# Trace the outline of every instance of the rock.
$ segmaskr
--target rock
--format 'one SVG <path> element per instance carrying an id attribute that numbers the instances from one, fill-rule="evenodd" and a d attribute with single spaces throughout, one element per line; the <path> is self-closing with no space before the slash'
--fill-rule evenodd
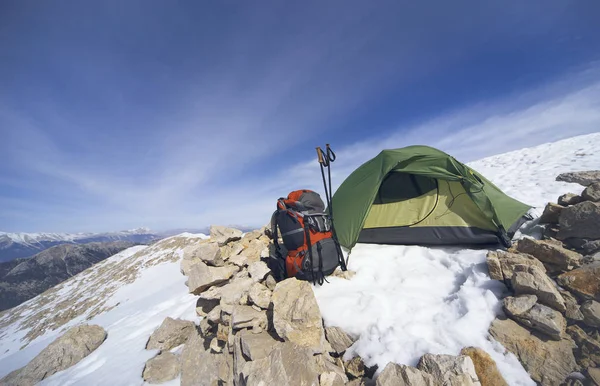
<path id="1" fill-rule="evenodd" d="M 231 265 L 220 267 L 210 267 L 202 262 L 199 262 L 191 267 L 189 274 L 188 284 L 189 292 L 198 295 L 207 289 L 214 285 L 226 282 L 233 274 L 237 272 L 239 268 Z"/>
<path id="2" fill-rule="evenodd" d="M 248 247 L 243 250 L 240 254 L 240 256 L 246 259 L 246 264 L 249 265 L 255 262 L 261 261 L 261 257 L 265 249 L 268 248 L 266 243 L 258 239 L 250 241 Z"/>
<path id="3" fill-rule="evenodd" d="M 275 347 L 269 356 L 252 362 L 247 362 L 244 366 L 242 373 L 242 377 L 245 381 L 245 385 L 249 386 L 284 385 L 292 385 L 315 386 L 319 386 L 319 374 L 316 370 L 313 360 L 311 350 L 303 347 L 300 347 L 292 343 L 286 342 Z"/>
<path id="4" fill-rule="evenodd" d="M 354 271 L 349 270 L 343 271 L 339 266 L 332 274 L 331 276 L 337 277 L 348 280 L 352 279 L 356 274 L 356 272 Z"/>
<path id="5" fill-rule="evenodd" d="M 165 351 L 150 359 L 146 363 L 143 372 L 142 377 L 147 383 L 154 384 L 163 383 L 174 379 L 180 374 L 181 366 L 178 355 L 172 353 L 168 351 Z"/>
<path id="6" fill-rule="evenodd" d="M 313 356 L 313 363 L 315 367 L 317 372 L 320 374 L 332 372 L 338 375 L 342 380 L 345 385 L 348 381 L 348 377 L 345 372 L 343 362 L 340 358 L 333 358 L 326 354 L 318 354 Z"/>
<path id="7" fill-rule="evenodd" d="M 256 261 L 258 262 L 251 263 L 248 267 L 248 271 L 250 275 L 250 276 L 255 282 L 259 282 L 263 280 L 271 271 L 265 263 L 261 261 Z"/>
<path id="8" fill-rule="evenodd" d="M 234 228 L 230 228 L 222 226 L 214 226 L 214 225 L 210 227 L 210 238 L 212 242 L 217 242 L 219 246 L 224 246 L 230 242 L 240 240 L 242 236 L 243 232 L 240 230 Z"/>
<path id="9" fill-rule="evenodd" d="M 219 287 L 212 287 L 200 294 L 200 299 L 213 300 L 220 300 L 221 306 L 230 305 L 232 306 L 240 304 L 245 295 L 246 295 L 254 283 L 251 278 L 233 278 L 230 282 L 223 286 Z"/>
<path id="10" fill-rule="evenodd" d="M 433 386 L 437 385 L 432 375 L 410 366 L 396 364 L 390 362 L 378 376 L 376 382 L 376 386 Z"/>
<path id="11" fill-rule="evenodd" d="M 600 203 L 594 202 L 586 201 L 566 208 L 560 213 L 559 224 L 560 228 L 557 237 L 560 241 L 570 238 L 577 238 L 600 239 Z"/>
<path id="12" fill-rule="evenodd" d="M 513 319 L 529 328 L 543 333 L 555 340 L 561 340 L 564 335 L 566 327 L 566 321 L 561 313 L 541 304 L 536 303 L 537 298 L 532 295 L 517 297 L 518 298 L 508 297 L 504 299 L 504 311 Z"/>
<path id="13" fill-rule="evenodd" d="M 259 307 L 263 309 L 267 309 L 270 305 L 272 293 L 267 287 L 260 283 L 254 283 L 250 289 L 248 293 L 248 299 L 254 304 Z"/>
<path id="14" fill-rule="evenodd" d="M 10 380 L 9 384 L 22 385 L 33 385 L 43 380 L 60 371 L 67 369 L 76 364 L 95 350 L 105 341 L 107 334 L 103 328 L 97 325 L 81 325 L 70 328 L 62 335 L 47 346 L 24 367 L 9 374 L 0 382 L 2 384 Z"/>
<path id="15" fill-rule="evenodd" d="M 205 316 L 209 313 L 216 307 L 219 305 L 220 299 L 204 299 L 201 297 L 197 299 L 196 308 L 196 312 L 198 316 Z"/>
<path id="16" fill-rule="evenodd" d="M 272 295 L 273 311 L 273 325 L 279 337 L 303 347 L 310 348 L 316 353 L 324 352 L 325 344 L 325 339 L 320 310 L 310 284 L 305 281 L 300 281 L 294 278 L 278 282 Z"/>
<path id="17" fill-rule="evenodd" d="M 591 327 L 600 328 L 600 303 L 592 300 L 588 300 L 581 305 L 580 310 L 584 317 L 584 323 Z"/>
<path id="18" fill-rule="evenodd" d="M 251 328 L 256 331 L 259 332 L 267 327 L 267 318 L 266 313 L 258 311 L 249 306 L 239 305 L 234 307 L 231 317 L 231 327 L 235 330 L 246 328 Z"/>
<path id="19" fill-rule="evenodd" d="M 196 333 L 196 327 L 193 322 L 179 319 L 173 319 L 167 316 L 157 330 L 156 329 L 151 335 L 146 345 L 146 349 L 170 350 L 186 342 L 191 333 Z"/>
<path id="20" fill-rule="evenodd" d="M 222 258 L 220 248 L 216 242 L 206 242 L 204 243 L 191 245 L 183 249 L 182 269 L 183 271 L 184 263 L 188 262 L 190 269 L 193 264 L 201 261 L 210 266 L 224 266 L 224 259 Z M 187 274 L 188 268 L 184 274 Z"/>
<path id="21" fill-rule="evenodd" d="M 331 371 L 333 372 L 326 372 L 321 374 L 319 378 L 319 385 L 322 386 L 344 386 L 345 384 L 344 380 L 343 379 L 340 375 L 335 372 Z"/>
<path id="22" fill-rule="evenodd" d="M 274 339 L 269 333 L 265 331 L 258 334 L 248 333 L 247 331 L 243 331 L 240 335 L 240 341 L 242 352 L 248 359 L 253 361 L 267 357 L 272 352 L 275 347 L 281 343 L 280 341 Z"/>
<path id="23" fill-rule="evenodd" d="M 365 380 L 363 379 L 353 379 L 355 380 L 351 380 L 346 383 L 345 386 L 366 386 Z"/>
<path id="24" fill-rule="evenodd" d="M 454 356 L 450 355 L 442 355 L 425 354 L 421 358 L 417 366 L 418 369 L 427 373 L 433 376 L 435 384 L 452 386 L 450 385 L 481 385 L 477 376 L 474 365 L 470 357 L 465 355 Z"/>
<path id="25" fill-rule="evenodd" d="M 269 289 L 272 291 L 275 289 L 277 282 L 273 276 L 272 274 L 268 274 L 266 278 L 264 283 L 267 287 Z"/>
<path id="26" fill-rule="evenodd" d="M 558 198 L 558 204 L 562 206 L 566 206 L 573 205 L 577 204 L 583 201 L 583 199 L 581 196 L 571 193 L 567 193 L 562 195 Z"/>
<path id="27" fill-rule="evenodd" d="M 341 328 L 337 327 L 325 327 L 325 335 L 327 340 L 330 344 L 334 352 L 339 355 L 343 354 L 353 343 L 354 345 L 354 340 L 346 333 Z"/>
<path id="28" fill-rule="evenodd" d="M 558 290 L 565 301 L 566 309 L 565 315 L 568 320 L 571 320 L 576 322 L 580 322 L 584 320 L 584 317 L 580 310 L 580 307 L 576 298 L 569 292 L 565 290 Z"/>
<path id="29" fill-rule="evenodd" d="M 487 261 L 489 273 L 492 279 L 507 282 L 508 285 L 513 275 L 514 267 L 518 265 L 535 266 L 544 272 L 547 272 L 542 262 L 530 255 L 500 251 L 490 251 L 487 255 Z"/>
<path id="30" fill-rule="evenodd" d="M 584 200 L 586 200 L 596 202 L 600 201 L 600 182 L 595 182 L 585 188 L 581 195 Z"/>
<path id="31" fill-rule="evenodd" d="M 561 246 L 553 244 L 552 242 L 536 240 L 529 238 L 523 238 L 516 243 L 516 250 L 533 256 L 544 263 L 559 267 L 561 270 L 565 271 L 570 270 L 581 265 L 582 259 L 583 257 L 579 253 L 566 249 Z"/>
<path id="32" fill-rule="evenodd" d="M 569 290 L 586 299 L 595 299 L 596 301 L 600 301 L 600 262 L 593 262 L 595 263 L 588 264 L 558 276 L 557 280 L 560 285 L 569 289 Z"/>
<path id="33" fill-rule="evenodd" d="M 573 342 L 569 339 L 563 339 L 559 341 L 547 340 L 542 340 L 515 322 L 509 319 L 497 319 L 492 322 L 490 329 L 491 336 L 517 357 L 533 380 L 544 385 L 560 385 L 572 371 L 576 371 L 578 367 L 572 352 Z"/>
<path id="34" fill-rule="evenodd" d="M 220 247 L 221 253 L 221 255 L 224 260 L 229 262 L 233 264 L 233 261 L 230 261 L 231 258 L 236 256 L 240 254 L 244 248 L 241 244 L 242 243 L 231 243 Z"/>
<path id="35" fill-rule="evenodd" d="M 231 334 L 230 338 L 233 342 L 230 346 L 230 350 L 233 354 L 232 373 L 235 385 L 244 385 L 245 381 L 244 381 L 242 372 L 245 366 L 250 360 L 246 357 L 245 357 L 242 351 L 241 344 L 241 336 L 244 334 L 250 334 L 252 333 L 246 330 L 242 330 L 235 335 Z"/>
<path id="36" fill-rule="evenodd" d="M 536 295 L 540 303 L 547 305 L 562 312 L 566 311 L 564 300 L 550 279 L 538 268 L 534 266 L 529 266 L 519 265 L 514 267 L 514 272 L 511 281 L 516 295 L 528 295 L 526 294 Z"/>
<path id="37" fill-rule="evenodd" d="M 217 385 L 218 380 L 223 377 L 223 368 L 228 366 L 224 354 L 214 354 L 204 349 L 204 342 L 201 336 L 197 334 L 192 334 L 182 350 L 181 357 L 181 378 L 180 382 L 182 386 L 212 386 Z"/>
<path id="38" fill-rule="evenodd" d="M 259 230 L 255 230 L 244 234 L 242 238 L 240 243 L 243 248 L 247 248 L 249 245 L 251 241 L 255 240 L 260 238 L 264 233 Z"/>
<path id="39" fill-rule="evenodd" d="M 539 219 L 539 224 L 557 224 L 559 220 L 560 213 L 564 208 L 563 206 L 552 203 L 548 203 Z"/>
<path id="40" fill-rule="evenodd" d="M 212 353 L 220 353 L 223 351 L 223 347 L 219 344 L 219 339 L 216 337 L 214 337 L 211 341 L 209 347 Z"/>
<path id="41" fill-rule="evenodd" d="M 600 386 L 600 368 L 595 368 L 591 367 L 587 369 L 587 374 L 588 372 L 589 377 L 594 383 L 595 385 Z"/>
<path id="42" fill-rule="evenodd" d="M 460 354 L 470 357 L 474 365 L 476 373 L 482 386 L 508 386 L 497 367 L 495 362 L 488 353 L 480 348 L 472 347 L 467 347 L 462 349 Z"/>
<path id="43" fill-rule="evenodd" d="M 207 319 L 210 323 L 215 324 L 217 324 L 221 322 L 221 315 L 222 309 L 220 305 L 218 305 L 206 315 L 205 319 Z"/>
<path id="44" fill-rule="evenodd" d="M 594 253 L 600 252 L 600 240 L 588 240 L 590 241 L 585 241 L 585 243 L 581 246 L 581 250 L 583 254 L 589 255 L 596 254 Z"/>
<path id="45" fill-rule="evenodd" d="M 349 360 L 344 362 L 344 366 L 346 373 L 350 379 L 361 378 L 365 375 L 365 367 L 364 362 L 360 356 L 355 356 Z"/>
<path id="46" fill-rule="evenodd" d="M 574 325 L 567 328 L 567 332 L 575 342 L 577 346 L 575 349 L 576 357 L 578 362 L 585 367 L 590 366 L 595 366 L 600 364 L 600 342 L 587 334 L 583 329 L 578 326 Z"/>
<path id="47" fill-rule="evenodd" d="M 562 173 L 556 177 L 556 181 L 559 181 L 571 183 L 575 183 L 579 184 L 583 186 L 588 186 L 596 182 L 600 181 L 600 170 L 595 170 L 597 171 L 591 170 L 593 171 L 585 171 Z"/>

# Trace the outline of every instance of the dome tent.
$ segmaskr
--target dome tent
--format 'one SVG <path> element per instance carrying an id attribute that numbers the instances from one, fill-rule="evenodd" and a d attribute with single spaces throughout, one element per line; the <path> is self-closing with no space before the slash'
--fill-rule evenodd
<path id="1" fill-rule="evenodd" d="M 492 183 L 481 175 L 442 151 L 426 146 L 411 146 L 400 149 L 384 150 L 378 155 L 355 170 L 339 187 L 332 198 L 333 219 L 340 245 L 350 249 L 357 243 L 442 245 L 463 244 L 496 244 L 500 242 L 508 247 L 512 235 L 523 222 L 523 217 L 531 207 L 508 196 Z"/>

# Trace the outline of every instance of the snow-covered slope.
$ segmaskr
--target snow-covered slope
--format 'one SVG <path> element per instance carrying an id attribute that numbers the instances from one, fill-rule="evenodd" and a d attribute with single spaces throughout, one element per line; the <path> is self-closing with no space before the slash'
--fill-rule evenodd
<path id="1" fill-rule="evenodd" d="M 360 354 L 369 365 L 377 363 L 382 368 L 389 361 L 414 365 L 417 358 L 426 352 L 457 354 L 462 347 L 470 345 L 482 347 L 492 355 L 510 385 L 534 385 L 513 355 L 505 355 L 501 346 L 488 340 L 487 328 L 500 310 L 499 298 L 505 289 L 501 284 L 488 278 L 485 260 L 486 250 L 366 245 L 357 245 L 350 258 L 350 268 L 357 274 L 349 281 L 333 277 L 322 287 L 314 288 L 326 324 L 339 326 L 360 337 L 350 351 Z M 182 248 L 196 241 L 201 235 L 184 234 L 163 240 L 151 246 L 134 247 L 104 261 L 31 300 L 0 315 L 0 377 L 25 364 L 68 327 L 84 322 L 99 324 L 108 331 L 108 338 L 96 351 L 76 365 L 45 380 L 44 385 L 83 384 L 140 385 L 144 362 L 156 353 L 143 349 L 148 337 L 166 316 L 199 321 L 195 313 L 195 297 L 188 294 L 184 276 L 179 271 L 179 260 Z M 553 181 L 559 172 L 600 168 L 600 134 L 593 134 L 484 159 L 470 164 L 508 193 L 523 201 L 540 207 L 568 190 L 579 194 L 580 186 Z"/>

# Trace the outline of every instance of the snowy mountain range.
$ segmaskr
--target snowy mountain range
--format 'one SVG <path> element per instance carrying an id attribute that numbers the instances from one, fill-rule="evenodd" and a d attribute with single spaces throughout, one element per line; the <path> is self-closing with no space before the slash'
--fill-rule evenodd
<path id="1" fill-rule="evenodd" d="M 487 269 L 485 249 L 431 248 L 415 246 L 358 245 L 353 250 L 349 268 L 357 274 L 349 280 L 333 277 L 323 287 L 313 287 L 326 326 L 336 326 L 357 337 L 349 352 L 360 355 L 368 366 L 377 364 L 381 370 L 390 361 L 414 366 L 417 359 L 425 353 L 457 355 L 462 347 L 471 346 L 481 347 L 491 355 L 509 385 L 535 385 L 516 358 L 490 337 L 488 331 L 490 324 L 501 312 L 501 300 L 507 289 L 501 282 L 490 279 Z M 184 248 L 207 236 L 185 233 L 161 240 L 149 246 L 134 246 L 100 262 L 43 293 L 0 315 L 0 378 L 26 364 L 51 342 L 71 327 L 83 323 L 101 325 L 108 333 L 106 341 L 94 352 L 77 364 L 42 381 L 40 385 L 143 385 L 141 375 L 146 361 L 154 356 L 157 350 L 144 350 L 148 338 L 166 317 L 186 319 L 199 324 L 202 318 L 196 313 L 196 296 L 190 294 L 179 268 Z M 541 210 L 545 204 L 566 192 L 581 193 L 582 187 L 554 180 L 559 173 L 600 168 L 600 132 L 486 158 L 469 164 L 508 194 Z M 180 385 L 178 377 L 167 384 Z M 255 219 L 264 224 L 267 219 Z"/>

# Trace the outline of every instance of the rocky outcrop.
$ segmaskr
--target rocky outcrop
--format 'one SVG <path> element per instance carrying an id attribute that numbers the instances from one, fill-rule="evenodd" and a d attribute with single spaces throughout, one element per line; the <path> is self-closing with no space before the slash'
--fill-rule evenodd
<path id="1" fill-rule="evenodd" d="M 520 252 L 528 254 L 533 256 L 544 263 L 546 267 L 549 271 L 554 271 L 558 270 L 567 271 L 572 269 L 581 265 L 583 257 L 578 253 L 567 249 L 553 243 L 547 241 L 535 240 L 531 238 L 523 238 L 516 243 L 515 249 Z"/>
<path id="2" fill-rule="evenodd" d="M 565 312 L 566 308 L 564 300 L 548 276 L 538 268 L 534 266 L 527 266 L 519 265 L 514 268 L 514 272 L 511 281 L 516 295 L 536 295 L 539 302 L 555 309 L 561 312 Z"/>
<path id="3" fill-rule="evenodd" d="M 566 321 L 561 313 L 541 304 L 537 304 L 537 297 L 533 295 L 527 295 L 518 297 L 508 297 L 504 299 L 504 309 L 508 316 L 527 327 L 547 335 L 552 339 L 557 340 L 561 340 L 564 335 L 566 327 Z"/>
<path id="4" fill-rule="evenodd" d="M 0 383 L 11 385 L 33 385 L 45 379 L 58 372 L 66 369 L 76 364 L 95 350 L 103 343 L 107 336 L 106 331 L 101 327 L 97 325 L 82 325 L 71 328 L 45 348 L 24 367 L 19 370 L 8 375 Z"/>
<path id="5" fill-rule="evenodd" d="M 559 220 L 560 229 L 556 236 L 558 239 L 563 240 L 570 238 L 600 239 L 600 203 L 596 202 L 585 201 L 564 209 L 561 213 Z"/>
<path id="6" fill-rule="evenodd" d="M 409 366 L 392 363 L 388 363 L 376 380 L 376 386 L 395 386 L 399 385 L 410 386 L 436 386 L 438 384 L 432 375 L 413 367 Z"/>
<path id="7" fill-rule="evenodd" d="M 176 378 L 180 374 L 181 366 L 179 356 L 168 351 L 160 353 L 146 362 L 142 375 L 142 378 L 147 382 L 151 384 L 158 384 L 166 382 Z"/>
<path id="8" fill-rule="evenodd" d="M 487 352 L 479 348 L 473 347 L 467 347 L 462 349 L 460 354 L 470 357 L 474 365 L 476 373 L 482 386 L 508 386 L 508 385 L 500 373 L 495 362 Z"/>
<path id="9" fill-rule="evenodd" d="M 569 290 L 586 299 L 595 299 L 596 301 L 600 301 L 600 262 L 594 262 L 558 276 L 557 280 L 560 285 L 569 289 Z"/>
<path id="10" fill-rule="evenodd" d="M 537 336 L 510 319 L 495 319 L 490 328 L 491 336 L 517 357 L 533 380 L 544 385 L 561 385 L 568 375 L 579 368 L 573 354 L 573 341 L 566 338 L 559 341 L 541 339 Z"/>
<path id="11" fill-rule="evenodd" d="M 556 177 L 556 181 L 559 181 L 572 183 L 576 183 L 583 186 L 588 186 L 596 182 L 600 181 L 600 171 L 596 170 L 591 171 L 585 171 L 562 173 Z"/>
<path id="12" fill-rule="evenodd" d="M 324 352 L 324 345 L 325 339 L 323 326 L 319 307 L 311 287 L 309 283 L 292 278 L 278 283 L 273 292 L 272 300 L 273 304 L 273 324 L 278 336 L 283 339 L 312 350 L 316 353 Z"/>
<path id="13" fill-rule="evenodd" d="M 432 375 L 437 380 L 436 384 L 451 385 L 465 385 L 463 386 L 473 385 L 477 386 L 481 384 L 476 373 L 474 365 L 470 357 L 465 355 L 454 356 L 448 355 L 442 355 L 424 354 L 421 358 L 417 366 L 418 369 Z"/>
<path id="14" fill-rule="evenodd" d="M 146 345 L 146 349 L 170 350 L 186 342 L 191 334 L 196 333 L 196 327 L 193 322 L 179 319 L 174 319 L 167 317 L 162 323 L 157 330 L 154 331 L 150 337 Z"/>
<path id="15" fill-rule="evenodd" d="M 97 242 L 85 244 L 63 244 L 49 248 L 29 258 L 21 259 L 15 262 L 0 263 L 0 269 L 4 273 L 0 278 L 0 311 L 14 307 L 30 299 L 99 262 L 122 251 L 135 245 L 134 243 L 126 241 L 118 241 L 114 242 Z"/>

